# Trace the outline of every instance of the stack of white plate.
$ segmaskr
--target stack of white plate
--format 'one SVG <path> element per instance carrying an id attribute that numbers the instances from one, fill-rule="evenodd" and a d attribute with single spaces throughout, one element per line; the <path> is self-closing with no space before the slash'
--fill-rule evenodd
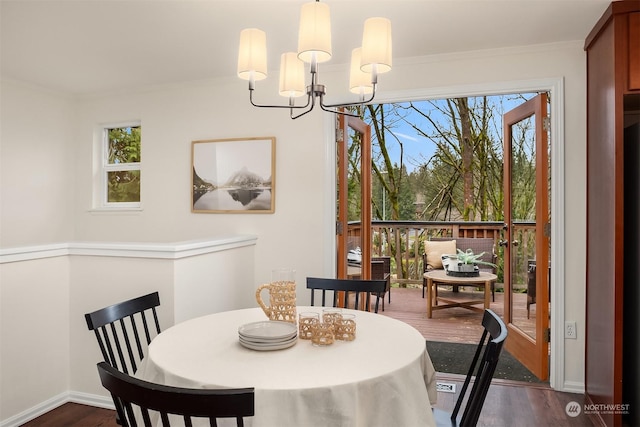
<path id="1" fill-rule="evenodd" d="M 281 321 L 261 321 L 247 324 L 239 327 L 238 331 L 240 344 L 249 349 L 261 351 L 267 351 L 284 349 L 293 346 L 297 340 L 297 326 L 293 323 Z"/>

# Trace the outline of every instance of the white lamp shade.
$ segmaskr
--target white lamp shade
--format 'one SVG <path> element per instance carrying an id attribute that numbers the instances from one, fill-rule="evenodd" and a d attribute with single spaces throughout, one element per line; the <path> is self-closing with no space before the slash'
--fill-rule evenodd
<path id="1" fill-rule="evenodd" d="M 237 73 L 240 78 L 246 80 L 264 80 L 267 76 L 267 63 L 266 40 L 266 35 L 264 31 L 254 28 L 241 30 Z"/>
<path id="2" fill-rule="evenodd" d="M 310 63 L 314 60 L 319 63 L 328 61 L 331 57 L 331 32 L 330 13 L 329 6 L 323 3 L 315 2 L 303 4 L 301 9 L 298 44 L 298 57 L 305 62 Z"/>
<path id="3" fill-rule="evenodd" d="M 363 71 L 368 72 L 374 71 L 379 74 L 390 71 L 392 66 L 392 48 L 391 21 L 385 18 L 376 17 L 370 18 L 365 21 L 362 46 L 362 58 L 361 67 Z"/>
<path id="4" fill-rule="evenodd" d="M 295 52 L 288 52 L 281 55 L 279 90 L 279 95 L 290 98 L 305 95 L 305 89 L 304 62 L 300 60 Z"/>
<path id="5" fill-rule="evenodd" d="M 373 86 L 370 73 L 363 72 L 361 69 L 361 48 L 357 48 L 352 51 L 350 71 L 350 75 L 349 88 L 352 93 L 363 95 L 366 94 L 371 94 L 373 91 Z"/>

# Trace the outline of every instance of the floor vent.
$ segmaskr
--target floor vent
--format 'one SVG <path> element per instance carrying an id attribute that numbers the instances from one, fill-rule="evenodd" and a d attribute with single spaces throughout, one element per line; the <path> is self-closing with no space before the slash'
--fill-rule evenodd
<path id="1" fill-rule="evenodd" d="M 450 383 L 436 382 L 436 388 L 438 392 L 451 393 L 455 393 L 456 389 L 456 384 L 452 383 Z"/>

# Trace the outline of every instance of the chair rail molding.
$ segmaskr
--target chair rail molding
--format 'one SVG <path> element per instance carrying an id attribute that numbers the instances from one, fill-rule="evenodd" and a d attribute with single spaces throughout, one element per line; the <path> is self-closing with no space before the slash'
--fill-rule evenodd
<path id="1" fill-rule="evenodd" d="M 227 236 L 168 243 L 158 242 L 153 243 L 137 242 L 76 242 L 48 244 L 0 249 L 0 264 L 72 255 L 77 256 L 96 256 L 138 258 L 169 259 L 178 259 L 255 245 L 257 240 L 257 236 L 247 235 Z"/>

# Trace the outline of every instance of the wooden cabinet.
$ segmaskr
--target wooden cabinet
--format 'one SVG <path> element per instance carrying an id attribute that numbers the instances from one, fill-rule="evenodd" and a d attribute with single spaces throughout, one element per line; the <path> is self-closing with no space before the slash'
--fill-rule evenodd
<path id="1" fill-rule="evenodd" d="M 640 196 L 638 184 L 628 174 L 625 183 L 625 170 L 638 169 L 640 165 L 637 155 L 634 132 L 627 132 L 625 144 L 625 129 L 640 123 L 640 0 L 612 2 L 586 39 L 587 65 L 587 255 L 586 348 L 585 385 L 588 403 L 615 405 L 629 404 L 629 413 L 623 415 L 618 411 L 599 411 L 603 424 L 608 426 L 635 425 L 640 424 L 638 396 L 639 384 L 636 365 L 640 357 L 638 353 L 638 328 L 625 325 L 625 311 L 640 311 L 637 289 L 640 284 L 640 277 L 625 270 L 625 251 L 637 250 L 638 238 L 635 225 L 639 220 L 631 210 Z"/>
<path id="2" fill-rule="evenodd" d="M 640 90 L 640 12 L 637 12 L 628 14 L 628 41 L 629 39 L 628 48 L 629 73 L 628 77 L 629 85 L 629 90 Z"/>

